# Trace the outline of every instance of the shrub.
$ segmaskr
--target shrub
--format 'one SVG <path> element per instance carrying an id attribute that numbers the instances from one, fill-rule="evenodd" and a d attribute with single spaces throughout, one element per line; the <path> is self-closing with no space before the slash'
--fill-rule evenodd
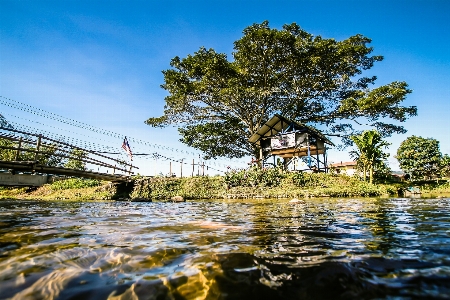
<path id="1" fill-rule="evenodd" d="M 73 189 L 80 188 L 95 187 L 100 185 L 101 181 L 93 179 L 92 179 L 70 178 L 69 179 L 61 180 L 53 182 L 50 186 L 51 190 L 56 190 Z"/>
<path id="2" fill-rule="evenodd" d="M 181 196 L 187 199 L 204 199 L 220 197 L 224 190 L 224 179 L 220 176 L 211 177 L 207 176 L 202 176 L 200 177 L 178 178 L 166 178 L 162 177 L 150 178 L 143 178 L 136 181 L 133 191 L 130 196 L 133 198 L 162 199 L 160 200 L 169 199 L 174 196 Z"/>
<path id="3" fill-rule="evenodd" d="M 233 187 L 241 186 L 246 187 L 267 186 L 274 187 L 280 185 L 281 181 L 285 176 L 283 169 L 279 167 L 271 168 L 260 168 L 257 166 L 253 166 L 247 169 L 237 170 L 232 170 L 225 174 L 225 182 L 228 186 Z"/>

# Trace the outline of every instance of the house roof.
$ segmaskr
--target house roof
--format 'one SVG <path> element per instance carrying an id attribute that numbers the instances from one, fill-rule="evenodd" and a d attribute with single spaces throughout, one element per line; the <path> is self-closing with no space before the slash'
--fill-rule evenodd
<path id="1" fill-rule="evenodd" d="M 356 166 L 357 164 L 357 162 L 356 161 L 346 162 L 342 162 L 342 161 L 339 163 L 330 164 L 330 167 L 341 167 L 352 166 Z"/>
<path id="2" fill-rule="evenodd" d="M 306 132 L 321 139 L 326 143 L 333 146 L 335 145 L 319 131 L 315 128 L 307 125 L 290 120 L 278 114 L 276 114 L 268 121 L 255 133 L 247 140 L 251 143 L 259 145 L 261 139 L 273 136 L 287 129 L 294 124 L 296 128 L 301 128 L 303 132 Z"/>

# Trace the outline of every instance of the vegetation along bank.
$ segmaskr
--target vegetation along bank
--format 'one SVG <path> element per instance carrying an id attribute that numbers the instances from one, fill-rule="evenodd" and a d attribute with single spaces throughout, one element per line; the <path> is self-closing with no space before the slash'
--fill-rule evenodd
<path id="1" fill-rule="evenodd" d="M 0 199 L 7 199 L 76 200 L 80 201 L 97 200 L 165 201 L 169 200 L 176 196 L 181 196 L 185 200 L 193 200 L 227 198 L 300 198 L 323 197 L 356 197 L 397 196 L 400 191 L 412 186 L 418 186 L 422 194 L 437 195 L 450 192 L 450 182 L 444 179 L 436 180 L 409 182 L 395 182 L 387 180 L 372 184 L 362 180 L 357 176 L 350 176 L 339 174 L 283 172 L 281 168 L 260 169 L 255 167 L 250 169 L 229 172 L 224 176 L 204 176 L 180 178 L 152 177 L 136 177 L 129 183 L 115 184 L 96 180 L 72 178 L 55 182 L 38 188 L 12 188 L 0 187 Z"/>

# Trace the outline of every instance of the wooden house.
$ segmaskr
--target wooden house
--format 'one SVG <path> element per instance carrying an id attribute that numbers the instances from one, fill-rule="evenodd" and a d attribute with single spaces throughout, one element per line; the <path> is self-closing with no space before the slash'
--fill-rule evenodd
<path id="1" fill-rule="evenodd" d="M 313 170 L 319 172 L 327 172 L 327 157 L 326 155 L 327 145 L 334 146 L 334 144 L 315 128 L 288 119 L 277 114 L 268 121 L 255 133 L 249 138 L 249 142 L 260 147 L 262 156 L 266 162 L 269 157 L 273 157 L 275 162 L 275 155 L 283 158 L 285 167 L 287 168 L 293 157 L 304 157 L 307 163 L 307 169 Z"/>

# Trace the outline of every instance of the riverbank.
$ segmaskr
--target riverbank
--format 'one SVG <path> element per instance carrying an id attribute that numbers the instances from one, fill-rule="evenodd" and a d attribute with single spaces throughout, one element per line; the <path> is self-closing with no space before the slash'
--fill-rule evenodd
<path id="1" fill-rule="evenodd" d="M 355 177 L 333 174 L 305 174 L 293 173 L 291 174 L 264 174 L 264 178 L 245 176 L 238 178 L 235 174 L 231 176 L 172 178 L 159 177 L 151 178 L 135 178 L 132 182 L 119 184 L 94 180 L 78 179 L 74 178 L 60 181 L 37 188 L 0 188 L 0 199 L 28 199 L 85 201 L 92 200 L 120 200 L 143 201 L 162 201 L 169 200 L 176 196 L 180 196 L 185 200 L 226 198 L 231 199 L 254 198 L 304 198 L 327 197 L 360 197 L 397 196 L 399 192 L 415 185 L 424 196 L 450 194 L 450 184 L 447 180 L 416 182 L 403 182 L 370 184 Z"/>

